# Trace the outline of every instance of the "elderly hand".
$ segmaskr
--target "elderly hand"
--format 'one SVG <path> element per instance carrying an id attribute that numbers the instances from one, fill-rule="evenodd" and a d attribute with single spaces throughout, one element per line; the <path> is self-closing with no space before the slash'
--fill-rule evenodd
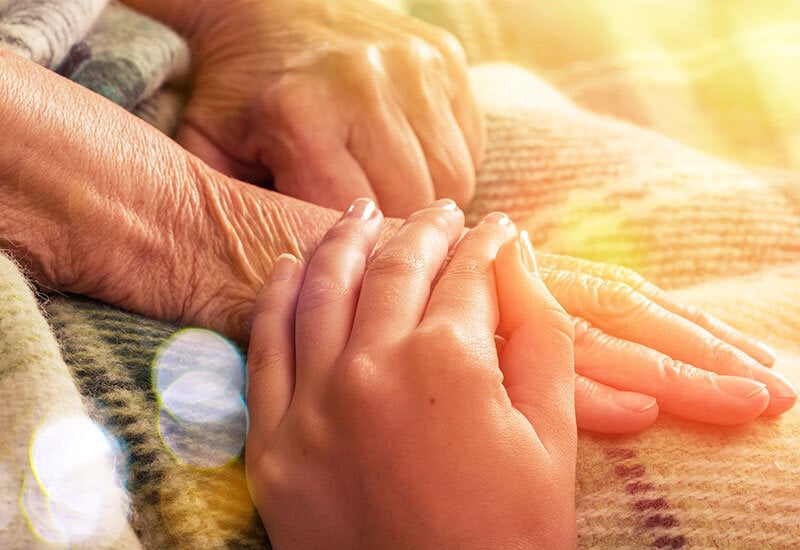
<path id="1" fill-rule="evenodd" d="M 438 197 L 450 197 L 463 206 L 472 198 L 476 169 L 484 149 L 483 123 L 467 78 L 465 55 L 458 41 L 445 31 L 363 0 L 313 0 L 271 1 L 237 0 L 204 4 L 189 35 L 196 57 L 192 95 L 176 140 L 221 172 L 246 181 L 263 183 L 271 172 L 277 191 L 323 206 L 342 210 L 357 196 L 373 197 L 388 216 L 404 217 Z"/>
<path id="2" fill-rule="evenodd" d="M 150 126 L 94 94 L 26 60 L 0 51 L 0 115 L 8 140 L 0 140 L 0 231 L 4 247 L 46 288 L 83 294 L 156 318 L 215 329 L 239 341 L 248 339 L 248 320 L 256 296 L 277 257 L 285 251 L 307 259 L 339 213 L 242 183 L 211 170 Z M 554 295 L 571 315 L 587 320 L 577 325 L 576 367 L 581 375 L 575 388 L 579 427 L 601 431 L 635 431 L 653 423 L 659 411 L 652 398 L 672 414 L 717 423 L 743 422 L 759 415 L 769 400 L 768 414 L 777 414 L 793 405 L 797 396 L 786 379 L 753 361 L 753 357 L 769 364 L 769 357 L 745 337 L 674 301 L 623 269 L 557 256 L 539 255 L 543 277 Z M 734 385 L 755 391 L 753 397 L 737 397 L 722 389 Z M 383 236 L 388 240 L 401 222 L 387 219 Z M 747 381 L 753 377 L 767 384 L 770 397 Z M 734 376 L 735 381 L 720 382 L 715 372 Z M 21 157 L 19 144 L 26 144 Z"/>
<path id="3" fill-rule="evenodd" d="M 517 238 L 500 247 L 514 233 L 506 217 L 492 216 L 464 236 L 440 277 L 436 277 L 461 232 L 463 217 L 452 202 L 435 204 L 413 215 L 367 263 L 380 231 L 381 215 L 362 198 L 327 233 L 304 271 L 298 262 L 281 257 L 256 304 L 248 358 L 250 427 L 244 460 L 256 504 L 275 547 L 383 548 L 456 547 L 564 548 L 576 545 L 574 489 L 576 438 L 573 399 L 572 325 L 568 316 L 549 294 L 530 261 L 533 249 Z M 508 340 L 499 359 L 493 342 L 496 330 Z"/>
<path id="4" fill-rule="evenodd" d="M 579 425 L 587 429 L 604 432 L 636 431 L 652 423 L 660 410 L 685 418 L 715 424 L 738 424 L 762 415 L 776 416 L 790 409 L 797 401 L 797 392 L 790 381 L 770 367 L 776 358 L 769 348 L 696 308 L 682 303 L 629 269 L 560 255 L 539 253 L 545 283 L 562 306 L 575 317 L 575 335 L 576 403 Z"/>

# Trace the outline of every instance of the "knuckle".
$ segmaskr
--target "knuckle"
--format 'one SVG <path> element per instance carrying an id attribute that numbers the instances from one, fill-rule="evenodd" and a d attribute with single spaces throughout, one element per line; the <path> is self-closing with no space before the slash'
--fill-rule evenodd
<path id="1" fill-rule="evenodd" d="M 261 108 L 261 112 L 257 113 L 255 118 L 259 118 L 263 116 L 266 120 L 273 121 L 277 123 L 289 123 L 295 120 L 301 101 L 302 94 L 298 93 L 302 87 L 302 84 L 298 78 L 293 75 L 281 75 L 274 83 L 263 91 L 260 96 L 259 101 Z"/>
<path id="2" fill-rule="evenodd" d="M 415 227 L 428 234 L 434 238 L 445 239 L 453 227 L 453 222 L 452 213 L 439 208 L 427 208 L 414 213 L 409 217 L 406 225 Z"/>
<path id="3" fill-rule="evenodd" d="M 641 287 L 646 281 L 643 277 L 633 270 L 624 266 L 612 264 L 609 268 L 611 278 L 613 278 L 621 282 L 626 284 L 630 287 L 635 290 Z"/>
<path id="4" fill-rule="evenodd" d="M 409 345 L 415 355 L 420 356 L 423 360 L 413 362 L 419 366 L 437 364 L 437 372 L 443 374 L 456 369 L 458 379 L 474 381 L 478 378 L 488 376 L 494 380 L 493 369 L 486 368 L 486 357 L 496 357 L 496 349 L 494 341 L 485 342 L 483 338 L 471 332 L 469 328 L 457 323 L 438 323 L 418 328 L 409 339 Z M 420 373 L 420 377 L 431 377 L 430 367 L 425 367 L 424 371 Z M 442 362 L 441 357 L 449 357 L 448 361 Z"/>
<path id="5" fill-rule="evenodd" d="M 631 317 L 642 313 L 646 306 L 646 302 L 638 298 L 631 287 L 627 284 L 616 281 L 611 281 L 603 280 L 596 286 L 596 293 L 597 303 L 604 314 L 609 314 L 619 317 Z"/>
<path id="6" fill-rule="evenodd" d="M 720 367 L 728 367 L 728 370 L 735 366 L 733 373 L 740 376 L 753 377 L 753 372 L 749 365 L 744 361 L 740 360 L 739 354 L 729 345 L 713 336 L 709 336 L 704 347 L 704 360 L 709 366 Z"/>
<path id="7" fill-rule="evenodd" d="M 303 315 L 312 314 L 318 311 L 338 304 L 341 300 L 349 291 L 349 284 L 341 277 L 335 274 L 318 273 L 308 278 L 308 281 L 300 295 L 296 310 L 298 315 Z"/>
<path id="8" fill-rule="evenodd" d="M 392 378 L 369 351 L 364 351 L 350 357 L 342 370 L 337 382 L 331 385 L 333 403 L 330 412 L 342 419 L 342 425 L 353 429 L 355 433 L 364 433 L 375 432 L 376 429 L 387 430 L 391 429 L 393 396 L 397 397 L 397 388 L 393 385 Z"/>
<path id="9" fill-rule="evenodd" d="M 247 357 L 247 367 L 251 377 L 262 371 L 269 371 L 273 365 L 281 365 L 287 358 L 283 349 L 278 346 L 252 346 L 248 352 Z"/>
<path id="10" fill-rule="evenodd" d="M 442 53 L 439 49 L 428 41 L 415 35 L 409 35 L 405 40 L 399 43 L 400 47 L 407 57 L 413 64 L 423 66 L 429 64 L 437 64 L 443 62 Z"/>
<path id="11" fill-rule="evenodd" d="M 464 48 L 462 44 L 454 34 L 442 28 L 436 27 L 433 31 L 433 41 L 445 57 L 460 66 L 467 67 L 467 56 Z"/>
<path id="12" fill-rule="evenodd" d="M 702 377 L 705 372 L 686 363 L 672 358 L 668 356 L 661 356 L 658 361 L 657 366 L 657 370 L 663 382 L 667 384 L 666 391 L 678 384 L 682 385 L 688 382 Z"/>
<path id="13" fill-rule="evenodd" d="M 461 349 L 470 343 L 473 339 L 466 335 L 463 329 L 456 325 L 451 323 L 442 323 L 418 332 L 416 337 L 420 339 L 420 343 L 424 345 L 428 345 L 438 349 L 453 350 Z"/>
<path id="14" fill-rule="evenodd" d="M 376 388 L 378 380 L 375 375 L 377 366 L 375 361 L 369 353 L 365 352 L 361 352 L 349 358 L 346 366 L 343 370 L 339 386 L 340 392 L 340 396 L 350 403 L 360 405 L 368 404 L 372 400 L 376 393 Z"/>
<path id="15" fill-rule="evenodd" d="M 363 78 L 374 79 L 376 76 L 385 72 L 385 60 L 383 54 L 378 46 L 370 43 L 356 46 L 351 51 L 348 58 L 350 69 L 355 74 Z"/>
<path id="16" fill-rule="evenodd" d="M 475 256 L 457 257 L 448 265 L 445 276 L 449 278 L 454 278 L 465 281 L 465 283 L 486 281 L 492 267 L 491 263 L 487 255 Z M 463 242 L 458 246 L 464 246 Z"/>
<path id="17" fill-rule="evenodd" d="M 461 157 L 457 159 L 450 171 L 449 178 L 453 183 L 447 190 L 447 196 L 455 201 L 462 208 L 467 206 L 475 195 L 476 187 L 476 179 L 472 169 L 472 160 L 462 155 L 458 155 Z"/>
<path id="18" fill-rule="evenodd" d="M 346 250 L 361 251 L 366 239 L 364 224 L 338 223 L 331 227 L 318 245 L 316 255 L 327 249 L 336 249 L 337 253 L 341 253 L 342 249 Z"/>
<path id="19" fill-rule="evenodd" d="M 711 319 L 702 309 L 690 304 L 685 304 L 683 307 L 683 316 L 688 320 L 698 326 L 707 326 Z"/>
<path id="20" fill-rule="evenodd" d="M 416 278 L 421 277 L 426 271 L 427 265 L 427 261 L 424 255 L 418 250 L 404 249 L 395 249 L 391 250 L 386 250 L 373 260 L 368 267 L 368 273 L 377 278 Z"/>
<path id="21" fill-rule="evenodd" d="M 573 330 L 575 346 L 576 351 L 580 350 L 580 353 L 591 356 L 596 356 L 606 348 L 608 343 L 608 336 L 603 332 L 585 320 L 581 319 L 577 319 L 573 321 Z"/>

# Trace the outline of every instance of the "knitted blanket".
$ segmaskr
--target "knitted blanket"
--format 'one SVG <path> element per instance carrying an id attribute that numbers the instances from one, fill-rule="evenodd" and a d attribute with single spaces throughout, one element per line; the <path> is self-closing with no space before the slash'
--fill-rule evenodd
<path id="1" fill-rule="evenodd" d="M 475 67 L 470 73 L 488 120 L 489 147 L 468 218 L 474 221 L 492 209 L 505 210 L 529 231 L 540 249 L 628 265 L 662 286 L 779 349 L 778 367 L 800 386 L 800 185 L 792 170 L 800 167 L 800 103 L 796 102 L 798 81 L 787 68 L 800 62 L 800 29 L 797 3 L 772 0 L 758 2 L 584 0 L 577 2 L 474 0 L 392 1 L 394 6 L 450 29 L 462 40 Z M 235 348 L 210 332 L 177 328 L 83 298 L 35 293 L 11 260 L 0 254 L 0 469 L 0 547 L 263 548 L 268 540 L 247 493 L 240 456 L 243 439 L 242 358 Z M 710 427 L 663 415 L 652 429 L 630 436 L 579 435 L 577 484 L 578 531 L 580 547 L 795 548 L 800 542 L 800 412 L 796 409 L 777 419 L 762 419 L 740 427 Z M 189 62 L 186 46 L 171 31 L 118 5 L 100 0 L 0 0 L 0 46 L 24 55 L 105 96 L 170 133 L 181 107 L 180 82 Z"/>

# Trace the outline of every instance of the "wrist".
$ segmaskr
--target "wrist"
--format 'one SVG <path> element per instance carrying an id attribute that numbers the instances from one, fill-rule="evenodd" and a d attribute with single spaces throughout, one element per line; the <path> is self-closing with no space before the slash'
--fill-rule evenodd
<path id="1" fill-rule="evenodd" d="M 338 212 L 299 201 L 225 176 L 192 157 L 197 179 L 201 209 L 200 215 L 203 246 L 194 246 L 192 263 L 201 266 L 191 284 L 192 299 L 184 313 L 184 321 L 217 330 L 238 341 L 246 341 L 249 335 L 249 319 L 255 299 L 271 272 L 274 260 L 281 254 L 290 253 L 304 261 L 308 260 L 327 229 L 340 216 Z"/>
<path id="2" fill-rule="evenodd" d="M 196 270 L 197 276 L 191 284 L 191 304 L 184 314 L 184 321 L 217 330 L 238 341 L 246 342 L 249 337 L 249 321 L 255 299 L 271 272 L 274 260 L 283 253 L 290 253 L 307 263 L 327 231 L 341 215 L 340 212 L 308 203 L 229 178 L 211 169 L 195 159 L 202 206 L 202 238 L 207 245 L 193 247 L 196 256 L 191 262 L 204 268 Z M 388 218 L 384 223 L 378 247 L 399 228 L 403 220 Z"/>

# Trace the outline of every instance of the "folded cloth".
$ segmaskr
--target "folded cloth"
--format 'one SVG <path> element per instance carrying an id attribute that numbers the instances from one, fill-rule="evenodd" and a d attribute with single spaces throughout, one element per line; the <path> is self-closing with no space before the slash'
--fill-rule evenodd
<path id="1" fill-rule="evenodd" d="M 59 347 L 39 309 L 32 290 L 14 264 L 0 252 L 0 413 L 3 428 L 0 432 L 0 548 L 32 548 L 47 541 L 62 546 L 77 542 L 88 547 L 110 546 L 117 548 L 138 548 L 139 542 L 128 522 L 130 502 L 116 468 L 114 448 L 107 445 L 103 427 L 92 420 L 75 383 L 74 374 L 65 364 L 59 352 Z"/>
<path id="2" fill-rule="evenodd" d="M 7 49 L 52 69 L 135 113 L 167 133 L 175 129 L 182 104 L 182 89 L 190 61 L 189 49 L 185 42 L 168 28 L 117 3 L 104 0 L 30 0 L 20 1 L 0 0 L 0 48 Z"/>
<path id="3" fill-rule="evenodd" d="M 645 69 L 649 62 L 615 65 L 592 57 L 595 51 L 626 61 L 626 47 L 641 48 L 629 35 L 634 2 L 614 1 L 615 11 L 589 0 L 563 7 L 544 2 L 510 3 L 485 0 L 406 0 L 405 5 L 414 14 L 451 28 L 462 40 L 473 61 L 515 61 L 557 83 L 558 89 L 523 68 L 501 65 L 476 67 L 470 73 L 488 120 L 489 146 L 468 218 L 474 221 L 489 210 L 504 209 L 530 231 L 539 248 L 628 265 L 732 324 L 778 347 L 781 355 L 776 366 L 800 385 L 800 192 L 795 173 L 747 168 L 705 155 L 669 139 L 666 134 L 726 157 L 758 114 L 742 113 L 710 127 L 717 141 L 695 136 L 694 113 L 683 96 L 675 96 Z M 162 387 L 162 364 L 181 328 L 77 297 L 51 296 L 42 299 L 43 315 L 13 264 L 0 257 L 0 417 L 15 428 L 0 435 L 0 547 L 25 548 L 67 541 L 90 547 L 98 538 L 115 547 L 179 548 L 264 547 L 267 537 L 248 496 L 238 448 L 210 467 L 192 462 L 192 450 L 207 454 L 216 441 L 174 444 L 174 395 Z M 582 547 L 795 547 L 800 539 L 800 456 L 796 435 L 800 429 L 800 412 L 791 411 L 779 419 L 763 419 L 734 429 L 704 426 L 663 416 L 651 430 L 633 436 L 613 437 L 580 433 L 577 486 L 579 542 Z M 169 131 L 180 110 L 180 92 L 164 84 L 180 80 L 188 62 L 185 45 L 169 30 L 118 5 L 91 0 L 0 2 L 0 44 L 74 79 Z M 65 518 L 25 504 L 27 494 L 38 494 L 57 511 L 65 493 L 55 493 L 33 448 L 51 424 L 66 417 L 85 440 L 108 442 L 95 457 L 107 490 L 93 493 L 112 513 L 85 517 L 71 530 L 63 528 Z M 664 10 L 647 20 L 673 38 L 677 28 L 715 28 L 715 39 L 742 37 L 744 23 L 732 30 L 709 26 L 711 2 L 693 2 L 694 12 L 684 0 L 677 13 L 703 25 L 678 25 Z M 694 59 L 723 61 L 730 55 L 749 60 L 746 40 L 736 49 L 698 50 Z M 619 99 L 626 88 L 632 95 L 648 89 L 647 118 Z M 686 54 L 703 44 L 698 30 L 692 42 L 659 42 L 648 46 Z M 780 141 L 789 152 L 794 134 L 782 126 L 767 136 L 766 150 Z M 790 31 L 757 44 L 770 43 L 786 56 L 794 45 Z M 618 39 L 611 54 L 601 48 L 596 21 L 608 23 L 607 36 Z M 785 12 L 776 8 L 752 24 L 770 26 Z M 226 439 L 212 419 L 191 417 L 193 423 L 209 422 L 211 438 Z M 785 169 L 797 166 L 791 154 L 786 162 L 775 156 L 762 157 Z M 759 160 L 764 151 L 755 144 L 744 160 Z M 703 62 L 687 75 L 689 84 L 701 78 Z M 709 117 L 729 112 L 710 100 Z M 590 112 L 586 105 L 640 125 Z M 721 98 L 711 79 L 701 82 Z M 78 473 L 77 482 L 98 488 Z M 787 89 L 776 72 L 776 89 Z M 661 113 L 690 113 L 674 119 Z M 768 116 L 758 128 L 770 129 Z"/>

